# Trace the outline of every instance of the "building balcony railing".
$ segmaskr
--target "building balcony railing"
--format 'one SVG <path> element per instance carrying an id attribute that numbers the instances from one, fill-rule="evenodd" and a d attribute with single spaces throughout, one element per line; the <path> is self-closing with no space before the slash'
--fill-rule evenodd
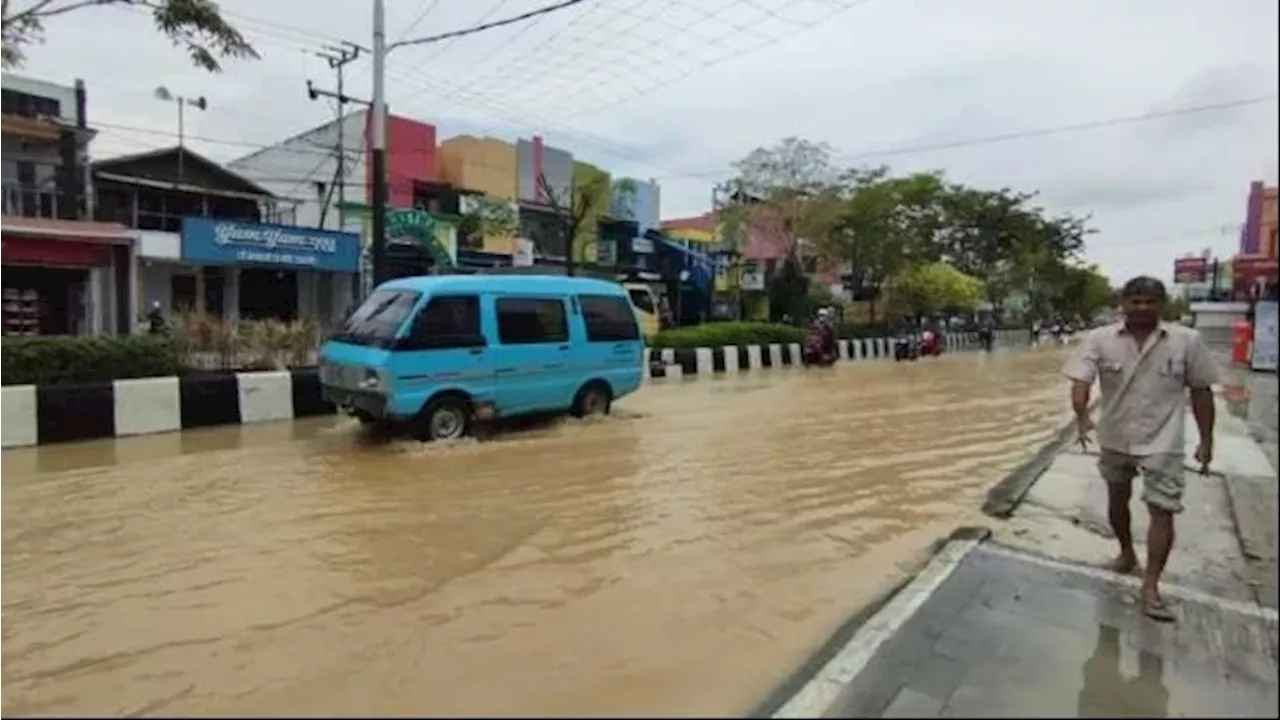
<path id="1" fill-rule="evenodd" d="M 100 205 L 96 208 L 95 219 L 99 221 L 114 222 L 133 229 L 179 233 L 181 230 L 183 217 L 209 217 L 214 219 L 252 223 L 270 223 L 288 225 L 294 224 L 296 218 L 293 207 L 285 211 L 262 213 L 247 209 L 240 211 L 211 211 L 207 213 L 195 212 L 177 214 L 173 213 L 149 211 L 124 207 Z"/>
<path id="2" fill-rule="evenodd" d="M 0 188 L 2 194 L 3 214 L 25 217 L 58 218 L 58 200 L 57 193 L 50 189 L 39 189 L 15 183 L 4 183 Z"/>
<path id="3" fill-rule="evenodd" d="M 50 119 L 42 117 L 33 118 L 14 114 L 5 113 L 0 116 L 2 132 L 6 135 L 44 143 L 55 143 L 61 135 L 62 130 L 56 122 Z"/>

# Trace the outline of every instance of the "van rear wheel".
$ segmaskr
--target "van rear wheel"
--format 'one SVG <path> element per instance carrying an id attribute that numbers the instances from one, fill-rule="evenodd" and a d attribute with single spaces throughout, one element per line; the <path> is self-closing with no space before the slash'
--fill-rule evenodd
<path id="1" fill-rule="evenodd" d="M 414 423 L 413 434 L 416 439 L 429 442 L 455 440 L 466 436 L 470 429 L 471 412 L 469 404 L 460 397 L 448 396 L 432 400 L 421 412 Z"/>
<path id="2" fill-rule="evenodd" d="M 612 396 L 608 387 L 600 382 L 592 382 L 580 389 L 574 401 L 571 412 L 575 417 L 585 417 L 609 414 L 611 407 Z"/>

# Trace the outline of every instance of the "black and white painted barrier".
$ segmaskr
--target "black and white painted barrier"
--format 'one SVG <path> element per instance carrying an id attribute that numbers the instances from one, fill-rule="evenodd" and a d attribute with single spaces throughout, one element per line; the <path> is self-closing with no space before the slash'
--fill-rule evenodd
<path id="1" fill-rule="evenodd" d="M 210 373 L 181 377 L 140 378 L 103 383 L 59 386 L 10 386 L 2 387 L 0 429 L 4 448 L 19 447 L 71 441 L 161 433 L 205 427 L 279 421 L 336 412 L 332 405 L 322 400 L 318 373 L 314 368 L 271 372 Z"/>
<path id="2" fill-rule="evenodd" d="M 672 378 L 743 372 L 768 368 L 796 366 L 801 364 L 802 347 L 799 343 L 779 344 L 648 350 L 648 377 L 653 378 Z M 842 339 L 838 341 L 840 359 L 846 361 L 892 359 L 893 350 L 891 338 Z M 966 332 L 944 334 L 945 351 L 949 353 L 981 348 L 978 333 Z M 994 341 L 996 346 L 1025 345 L 1030 341 L 1028 331 L 1016 330 L 997 331 Z"/>
<path id="3" fill-rule="evenodd" d="M 316 368 L 282 371 L 196 374 L 191 376 L 131 379 L 105 383 L 59 386 L 6 386 L 0 389 L 0 431 L 4 449 L 81 440 L 142 435 L 217 426 L 271 422 L 334 413 L 336 408 L 323 400 Z M 649 350 L 648 377 L 691 377 L 801 364 L 800 344 L 775 344 L 677 350 Z M 892 348 L 887 338 L 839 341 L 841 360 L 892 358 Z M 979 347 L 976 333 L 959 333 L 946 336 L 946 351 L 953 352 Z M 997 344 L 1026 344 L 1026 332 L 1006 331 L 997 336 Z"/>

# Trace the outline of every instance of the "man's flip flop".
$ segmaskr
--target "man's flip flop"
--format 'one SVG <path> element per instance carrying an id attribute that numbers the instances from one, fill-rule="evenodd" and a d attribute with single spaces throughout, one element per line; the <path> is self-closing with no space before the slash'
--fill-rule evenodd
<path id="1" fill-rule="evenodd" d="M 1153 601 L 1141 598 L 1139 598 L 1143 614 L 1150 618 L 1159 622 L 1171 623 L 1176 621 L 1176 617 L 1164 601 Z"/>

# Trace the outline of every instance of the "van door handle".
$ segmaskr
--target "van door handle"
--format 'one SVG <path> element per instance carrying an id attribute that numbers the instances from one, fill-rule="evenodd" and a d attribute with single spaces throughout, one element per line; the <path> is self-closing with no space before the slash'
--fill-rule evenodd
<path id="1" fill-rule="evenodd" d="M 484 348 L 480 347 L 477 347 L 469 349 L 469 353 L 472 355 L 479 355 L 484 352 Z"/>
<path id="2" fill-rule="evenodd" d="M 558 349 L 562 351 L 568 351 L 570 346 L 568 345 L 560 345 Z"/>

